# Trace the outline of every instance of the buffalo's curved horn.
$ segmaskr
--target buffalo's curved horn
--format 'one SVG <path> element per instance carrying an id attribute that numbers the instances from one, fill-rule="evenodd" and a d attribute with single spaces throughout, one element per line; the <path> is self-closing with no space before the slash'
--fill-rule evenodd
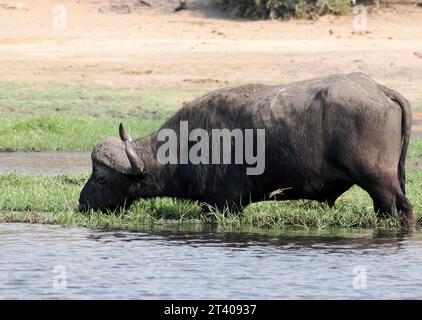
<path id="1" fill-rule="evenodd" d="M 134 174 L 138 174 L 143 172 L 144 168 L 144 163 L 136 152 L 133 147 L 132 142 L 128 141 L 125 141 L 125 146 L 126 154 L 131 165 Z"/>
<path id="2" fill-rule="evenodd" d="M 119 131 L 120 139 L 124 142 L 128 141 L 131 142 L 132 142 L 132 138 L 130 136 L 126 131 L 124 128 L 122 123 L 120 123 L 119 127 Z"/>
<path id="3" fill-rule="evenodd" d="M 131 165 L 133 173 L 136 174 L 142 173 L 144 169 L 144 164 L 140 157 L 136 152 L 132 144 L 132 140 L 130 136 L 125 130 L 122 123 L 120 123 L 119 128 L 119 134 L 121 139 L 125 144 L 125 148 L 126 154 Z"/>

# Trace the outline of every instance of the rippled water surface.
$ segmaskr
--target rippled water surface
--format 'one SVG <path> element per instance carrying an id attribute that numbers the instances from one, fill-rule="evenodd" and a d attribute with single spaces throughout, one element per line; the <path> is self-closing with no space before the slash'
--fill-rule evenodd
<path id="1" fill-rule="evenodd" d="M 8 174 L 12 173 L 28 175 L 43 175 L 54 176 L 66 174 L 71 174 L 90 173 L 92 166 L 89 152 L 0 152 L 0 174 Z M 422 169 L 422 158 L 412 158 L 407 160 L 406 168 L 413 169 Z"/>
<path id="2" fill-rule="evenodd" d="M 189 299 L 194 298 L 219 299 L 276 299 L 359 298 L 363 299 L 408 298 L 422 299 L 422 233 L 419 231 L 403 235 L 387 235 L 368 231 L 340 232 L 323 234 L 302 232 L 271 235 L 262 234 L 166 231 L 158 232 L 102 232 L 85 229 L 69 229 L 58 226 L 19 224 L 0 224 L 0 298 L 82 298 L 106 299 L 113 298 L 146 299 L 168 298 Z"/>
<path id="3" fill-rule="evenodd" d="M 53 176 L 63 174 L 78 174 L 84 172 L 89 172 L 91 168 L 91 162 L 90 153 L 84 152 L 0 152 L 0 174 L 6 174 L 13 173 L 29 175 L 46 175 Z"/>

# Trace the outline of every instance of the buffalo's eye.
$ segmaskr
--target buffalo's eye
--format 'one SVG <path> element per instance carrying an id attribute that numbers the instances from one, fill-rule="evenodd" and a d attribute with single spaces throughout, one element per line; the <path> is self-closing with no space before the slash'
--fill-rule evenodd
<path id="1" fill-rule="evenodd" d="M 99 184 L 103 184 L 104 183 L 106 179 L 105 176 L 98 176 L 97 175 L 96 180 Z"/>

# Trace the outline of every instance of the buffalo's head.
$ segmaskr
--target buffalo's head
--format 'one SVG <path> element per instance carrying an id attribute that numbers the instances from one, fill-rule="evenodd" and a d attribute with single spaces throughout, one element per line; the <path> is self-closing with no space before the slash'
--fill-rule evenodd
<path id="1" fill-rule="evenodd" d="M 79 211 L 86 211 L 91 209 L 105 211 L 110 210 L 114 210 L 126 205 L 130 205 L 134 199 L 133 190 L 144 173 L 144 163 L 134 149 L 131 138 L 125 131 L 121 123 L 119 129 L 120 139 L 114 138 L 108 138 L 96 145 L 91 156 L 93 168 L 91 176 L 82 190 L 80 195 L 79 204 Z"/>

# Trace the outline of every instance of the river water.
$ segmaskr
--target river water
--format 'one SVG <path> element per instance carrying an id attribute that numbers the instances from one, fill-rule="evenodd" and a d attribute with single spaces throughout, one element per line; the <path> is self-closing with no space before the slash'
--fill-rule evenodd
<path id="1" fill-rule="evenodd" d="M 40 175 L 55 176 L 65 174 L 70 174 L 89 173 L 92 167 L 90 153 L 84 152 L 0 152 L 0 175 L 8 174 L 12 173 L 28 175 Z M 422 169 L 422 159 L 418 158 L 408 159 L 406 164 L 408 169 Z"/>
<path id="2" fill-rule="evenodd" d="M 176 229 L 159 231 L 131 232 L 122 231 L 104 232 L 81 228 L 71 229 L 58 226 L 21 224 L 0 224 L 0 299 L 22 298 L 27 299 L 68 298 L 75 299 L 114 299 L 118 298 L 137 299 L 345 299 L 353 298 L 366 299 L 422 299 L 422 232 L 416 231 L 410 234 L 395 235 L 378 233 L 373 231 L 356 231 L 311 232 L 287 231 L 276 234 L 222 233 L 208 230 L 193 232 Z"/>
<path id="3" fill-rule="evenodd" d="M 160 230 L 137 232 L 120 231 L 106 232 L 81 228 L 73 229 L 50 225 L 4 224 L 0 225 L 0 299 L 62 299 L 275 299 L 422 299 L 422 232 L 418 231 L 408 234 L 388 234 L 367 230 L 310 232 L 298 231 L 281 231 L 276 234 L 266 233 L 222 233 L 207 227 L 199 232 L 166 226 Z M 90 172 L 90 153 L 0 153 L 0 174 L 12 173 L 36 175 L 57 175 Z M 408 167 L 421 168 L 421 159 L 408 160 Z"/>
<path id="4" fill-rule="evenodd" d="M 90 171 L 91 167 L 91 162 L 90 153 L 82 152 L 0 152 L 0 173 L 1 175 L 13 173 L 28 175 L 43 175 L 54 176 L 64 174 L 76 174 Z"/>

